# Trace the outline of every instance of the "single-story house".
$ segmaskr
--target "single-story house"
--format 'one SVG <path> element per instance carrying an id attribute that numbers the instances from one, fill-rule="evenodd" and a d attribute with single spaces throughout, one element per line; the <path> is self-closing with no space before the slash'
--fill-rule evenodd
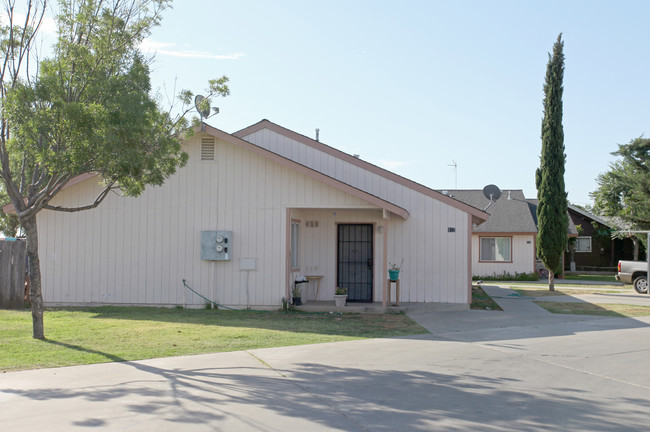
<path id="1" fill-rule="evenodd" d="M 526 199 L 522 190 L 503 190 L 499 199 L 491 202 L 485 196 L 482 190 L 444 190 L 444 194 L 472 206 L 483 210 L 490 215 L 487 222 L 473 227 L 472 242 L 472 274 L 476 277 L 481 277 L 505 274 L 528 273 L 538 272 L 543 268 L 543 264 L 536 257 L 537 217 L 537 200 Z M 574 225 L 569 218 L 568 236 L 576 236 L 577 232 Z"/>
<path id="2" fill-rule="evenodd" d="M 206 125 L 183 145 L 190 162 L 159 187 L 148 187 L 140 197 L 125 197 L 111 193 L 97 209 L 74 213 L 43 211 L 37 216 L 45 305 L 76 305 L 99 304 L 202 306 L 206 299 L 231 307 L 278 308 L 300 274 L 313 281 L 303 285 L 303 299 L 333 300 L 336 286 L 348 289 L 348 302 L 387 302 L 387 269 L 390 263 L 403 263 L 400 302 L 437 303 L 463 310 L 471 300 L 472 228 L 488 220 L 488 214 L 479 209 L 269 121 L 265 120 L 232 134 Z M 86 175 L 71 182 L 51 203 L 61 206 L 73 206 L 92 201 L 100 189 L 97 177 Z M 183 280 L 202 297 L 185 288 Z"/>
<path id="3" fill-rule="evenodd" d="M 618 260 L 632 260 L 634 256 L 634 245 L 632 240 L 628 238 L 612 238 L 613 227 L 611 223 L 579 207 L 569 204 L 568 211 L 573 224 L 580 227 L 575 246 L 575 251 L 573 255 L 574 271 L 616 271 Z M 571 254 L 568 250 L 565 255 L 565 270 L 571 270 Z"/>

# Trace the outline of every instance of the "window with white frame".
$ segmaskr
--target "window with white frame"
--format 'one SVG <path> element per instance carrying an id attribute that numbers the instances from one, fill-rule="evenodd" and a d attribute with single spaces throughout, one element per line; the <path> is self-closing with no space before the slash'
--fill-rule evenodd
<path id="1" fill-rule="evenodd" d="M 480 237 L 480 261 L 503 262 L 512 262 L 511 253 L 511 247 L 512 237 Z"/>
<path id="2" fill-rule="evenodd" d="M 592 245 L 591 240 L 593 239 L 589 236 L 580 236 L 576 238 L 575 247 L 575 251 L 578 252 L 591 252 L 592 250 Z"/>
<path id="3" fill-rule="evenodd" d="M 291 247 L 290 251 L 291 257 L 291 269 L 298 269 L 300 264 L 299 262 L 300 246 L 300 222 L 292 219 L 291 224 Z"/>

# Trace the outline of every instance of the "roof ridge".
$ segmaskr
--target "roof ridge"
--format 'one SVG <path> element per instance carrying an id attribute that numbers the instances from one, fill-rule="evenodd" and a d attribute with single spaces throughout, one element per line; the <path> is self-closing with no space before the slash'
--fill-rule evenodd
<path id="1" fill-rule="evenodd" d="M 437 190 L 429 187 L 371 163 L 365 160 L 355 157 L 336 148 L 315 140 L 307 136 L 265 119 L 233 133 L 232 135 L 242 140 L 246 136 L 266 128 L 279 134 L 326 153 L 381 176 L 389 180 L 396 182 L 430 197 L 464 211 L 483 221 L 487 220 L 489 215 L 481 209 L 475 207 L 449 196 L 445 195 Z"/>

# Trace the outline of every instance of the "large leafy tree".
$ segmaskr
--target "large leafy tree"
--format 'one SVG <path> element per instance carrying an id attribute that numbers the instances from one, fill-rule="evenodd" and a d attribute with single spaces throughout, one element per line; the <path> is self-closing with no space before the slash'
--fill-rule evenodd
<path id="1" fill-rule="evenodd" d="M 631 140 L 629 144 L 618 145 L 619 149 L 611 154 L 620 158 L 610 164 L 609 171 L 599 174 L 596 180 L 599 187 L 590 195 L 594 200 L 593 210 L 597 213 L 617 222 L 616 224 L 619 231 L 619 236 L 626 236 L 625 231 L 644 230 L 650 229 L 650 139 L 641 137 Z M 635 259 L 638 259 L 638 250 L 639 240 L 644 241 L 645 237 L 637 238 L 634 234 L 630 234 L 635 245 Z"/>
<path id="2" fill-rule="evenodd" d="M 182 92 L 183 106 L 177 115 L 161 109 L 151 94 L 149 63 L 138 50 L 140 43 L 161 20 L 161 12 L 170 5 L 170 0 L 59 0 L 57 7 L 57 36 L 51 56 L 40 59 L 34 56 L 33 48 L 47 7 L 47 0 L 25 1 L 19 23 L 14 0 L 5 0 L 6 20 L 0 29 L 0 48 L 2 52 L 0 107 L 2 116 L 0 127 L 0 175 L 4 190 L 12 204 L 27 239 L 34 338 L 44 339 L 43 310 L 36 216 L 43 209 L 71 212 L 95 208 L 113 189 L 128 195 L 139 195 L 147 185 L 159 185 L 188 159 L 180 144 L 188 132 L 187 109 L 193 95 L 186 91 Z M 96 175 L 103 187 L 95 200 L 73 208 L 61 207 L 52 200 L 72 179 L 80 175 Z M 209 83 L 208 97 L 228 94 L 227 77 Z"/>
<path id="3" fill-rule="evenodd" d="M 17 216 L 13 214 L 5 214 L 0 208 L 0 232 L 4 234 L 7 237 L 16 237 L 19 231 L 19 221 Z M 2 206 L 10 203 L 10 199 L 2 187 L 0 185 L 0 206 Z"/>
<path id="4" fill-rule="evenodd" d="M 564 138 L 562 119 L 563 115 L 563 83 L 564 65 L 563 42 L 560 33 L 553 47 L 553 53 L 549 55 L 544 87 L 544 114 L 542 124 L 542 148 L 540 166 L 536 172 L 536 181 L 538 200 L 537 215 L 538 219 L 537 254 L 549 272 L 549 290 L 554 291 L 554 276 L 561 272 L 563 254 L 567 245 L 568 218 L 567 213 L 567 197 L 564 180 L 565 167 Z"/>

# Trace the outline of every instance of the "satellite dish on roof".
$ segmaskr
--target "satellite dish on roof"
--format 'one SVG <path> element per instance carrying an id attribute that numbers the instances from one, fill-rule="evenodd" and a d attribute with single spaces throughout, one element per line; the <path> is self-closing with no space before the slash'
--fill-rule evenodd
<path id="1" fill-rule="evenodd" d="M 210 114 L 210 104 L 208 99 L 204 102 L 202 102 L 206 99 L 204 96 L 200 95 L 196 95 L 195 100 L 195 106 L 201 117 L 201 122 L 204 118 L 208 118 Z"/>
<path id="2" fill-rule="evenodd" d="M 492 203 L 497 201 L 501 196 L 501 191 L 496 185 L 492 184 L 488 185 L 483 188 L 483 193 L 486 198 L 490 201 L 483 211 L 485 211 L 489 208 Z"/>
<path id="3" fill-rule="evenodd" d="M 483 193 L 486 198 L 491 201 L 496 201 L 500 198 L 501 194 L 501 190 L 495 185 L 491 184 L 486 186 L 483 189 Z"/>

